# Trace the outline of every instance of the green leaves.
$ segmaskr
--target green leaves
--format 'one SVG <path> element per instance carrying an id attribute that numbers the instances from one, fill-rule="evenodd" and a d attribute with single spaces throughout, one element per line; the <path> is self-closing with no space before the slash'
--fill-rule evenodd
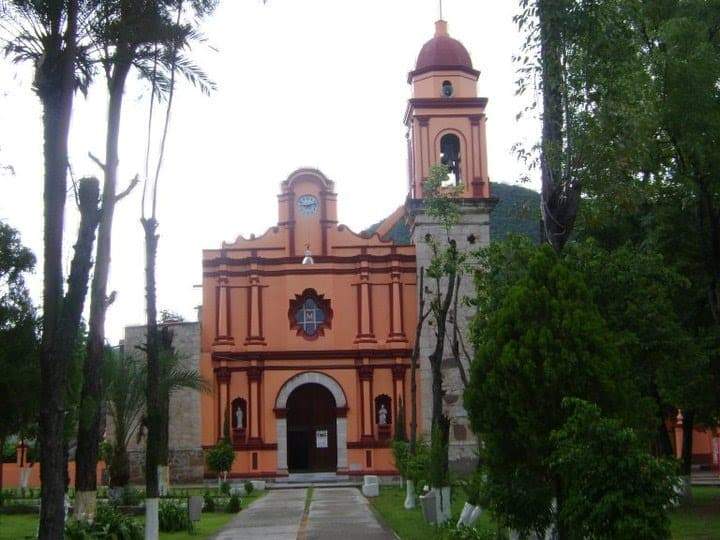
<path id="1" fill-rule="evenodd" d="M 658 460 L 649 454 L 634 432 L 615 419 L 604 417 L 597 405 L 578 399 L 564 399 L 563 406 L 569 413 L 568 421 L 551 435 L 555 449 L 549 460 L 552 471 L 563 479 L 564 502 L 560 511 L 562 520 L 568 528 L 581 538 L 606 539 L 630 538 L 647 539 L 669 539 L 669 519 L 666 510 L 674 498 L 675 465 L 668 461 Z"/>

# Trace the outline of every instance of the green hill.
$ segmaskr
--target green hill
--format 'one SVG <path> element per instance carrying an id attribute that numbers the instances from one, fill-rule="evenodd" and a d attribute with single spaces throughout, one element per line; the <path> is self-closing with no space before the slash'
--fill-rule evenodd
<path id="1" fill-rule="evenodd" d="M 540 195 L 535 191 L 521 186 L 499 183 L 491 183 L 491 196 L 498 198 L 499 202 L 491 214 L 490 223 L 491 241 L 503 240 L 508 234 L 517 234 L 526 235 L 535 241 L 539 243 L 540 231 Z"/>

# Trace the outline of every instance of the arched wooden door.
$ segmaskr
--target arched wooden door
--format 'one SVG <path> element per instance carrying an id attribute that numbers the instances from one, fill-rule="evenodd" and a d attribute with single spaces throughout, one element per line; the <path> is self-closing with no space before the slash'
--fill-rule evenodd
<path id="1" fill-rule="evenodd" d="M 309 383 L 299 387 L 289 396 L 287 404 L 287 429 L 288 469 L 292 472 L 333 472 L 337 470 L 336 407 L 335 400 L 331 392 L 320 384 Z"/>

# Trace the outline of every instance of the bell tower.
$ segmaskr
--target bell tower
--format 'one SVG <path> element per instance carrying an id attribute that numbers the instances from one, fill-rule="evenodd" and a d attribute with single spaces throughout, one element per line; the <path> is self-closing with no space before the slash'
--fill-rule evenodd
<path id="1" fill-rule="evenodd" d="M 442 163 L 449 167 L 451 181 L 464 187 L 462 198 L 486 198 L 490 196 L 487 162 L 486 135 L 485 127 L 487 98 L 478 97 L 477 84 L 480 72 L 473 68 L 470 55 L 462 43 L 448 36 L 447 21 L 439 20 L 435 24 L 435 36 L 422 47 L 414 70 L 409 73 L 408 82 L 412 87 L 412 97 L 409 101 L 405 117 L 409 149 L 409 198 L 414 199 L 423 199 L 423 183 L 427 179 L 431 165 Z"/>
<path id="2" fill-rule="evenodd" d="M 407 77 L 413 91 L 405 116 L 409 155 L 409 183 L 406 207 L 411 227 L 412 241 L 415 246 L 418 284 L 421 271 L 431 265 L 432 251 L 426 239 L 430 236 L 441 245 L 453 240 L 459 250 L 470 251 L 490 243 L 489 217 L 496 200 L 491 198 L 487 160 L 485 120 L 486 98 L 478 97 L 477 85 L 480 72 L 473 68 L 470 55 L 462 43 L 448 36 L 447 23 L 441 19 L 435 23 L 435 36 L 421 48 L 415 68 Z M 451 469 L 460 472 L 471 472 L 476 464 L 477 441 L 470 428 L 462 397 L 464 388 L 459 368 L 452 361 L 450 350 L 446 345 L 443 367 L 444 411 L 451 422 L 449 453 Z M 450 169 L 450 181 L 462 188 L 455 201 L 460 214 L 458 223 L 448 233 L 436 218 L 425 212 L 423 187 L 432 166 L 442 163 Z M 420 393 L 422 432 L 429 437 L 432 415 L 432 376 L 429 358 L 435 347 L 434 329 L 426 323 L 420 341 Z M 473 314 L 472 309 L 459 301 L 457 325 L 465 336 Z M 471 276 L 463 276 L 458 289 L 459 298 L 472 297 L 474 290 Z M 468 373 L 470 363 L 461 356 L 460 361 Z"/>

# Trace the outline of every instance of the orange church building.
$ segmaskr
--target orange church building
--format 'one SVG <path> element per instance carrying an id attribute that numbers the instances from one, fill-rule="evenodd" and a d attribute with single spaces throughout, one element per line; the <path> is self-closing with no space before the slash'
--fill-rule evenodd
<path id="1" fill-rule="evenodd" d="M 339 223 L 334 182 L 317 169 L 299 169 L 280 184 L 277 225 L 258 237 L 243 238 L 203 252 L 203 297 L 200 369 L 214 385 L 214 393 L 201 396 L 202 444 L 207 449 L 216 443 L 228 422 L 236 455 L 231 477 L 280 477 L 300 471 L 324 471 L 345 474 L 395 474 L 390 444 L 402 404 L 410 404 L 410 360 L 416 325 L 418 271 L 430 261 L 425 236 L 438 231 L 438 223 L 424 213 L 422 187 L 432 165 L 443 162 L 451 169 L 451 179 L 465 187 L 460 204 L 462 217 L 453 237 L 463 246 L 489 243 L 489 213 L 491 209 L 485 135 L 485 99 L 477 96 L 478 75 L 464 46 L 448 35 L 445 21 L 436 22 L 436 35 L 423 47 L 408 80 L 413 90 L 404 119 L 408 130 L 409 162 L 408 197 L 404 204 L 370 233 L 357 234 Z M 460 395 L 449 373 L 446 402 L 453 424 L 451 450 L 460 459 L 471 459 L 476 443 L 469 430 Z M 427 358 L 432 342 L 428 329 L 422 339 L 418 383 L 420 430 L 427 432 L 430 415 L 430 382 Z"/>

